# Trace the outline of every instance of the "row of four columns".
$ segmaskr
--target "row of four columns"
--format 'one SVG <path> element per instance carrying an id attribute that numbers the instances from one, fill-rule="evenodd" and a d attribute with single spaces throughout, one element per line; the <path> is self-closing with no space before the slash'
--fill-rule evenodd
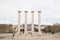
<path id="1" fill-rule="evenodd" d="M 41 24 L 40 19 L 41 21 L 40 15 L 41 11 L 38 11 L 38 33 L 41 34 L 41 29 L 40 22 Z M 34 11 L 31 11 L 32 15 L 32 24 L 31 29 L 33 30 L 31 30 L 33 35 L 34 31 Z M 24 27 L 25 32 L 23 33 L 27 33 L 27 15 L 28 11 L 24 11 L 25 13 L 25 29 Z M 21 11 L 18 11 L 18 32 L 20 32 L 20 23 L 21 23 L 20 21 L 21 17 L 20 19 L 21 13 Z"/>

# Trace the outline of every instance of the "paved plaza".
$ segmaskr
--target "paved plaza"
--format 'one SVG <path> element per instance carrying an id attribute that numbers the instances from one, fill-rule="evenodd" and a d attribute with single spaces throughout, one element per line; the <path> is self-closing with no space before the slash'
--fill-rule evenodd
<path id="1" fill-rule="evenodd" d="M 60 34 L 46 34 L 38 35 L 37 33 L 33 35 L 29 34 L 25 35 L 26 34 L 16 35 L 14 37 L 10 37 L 13 35 L 11 34 L 0 34 L 0 40 L 60 40 Z"/>

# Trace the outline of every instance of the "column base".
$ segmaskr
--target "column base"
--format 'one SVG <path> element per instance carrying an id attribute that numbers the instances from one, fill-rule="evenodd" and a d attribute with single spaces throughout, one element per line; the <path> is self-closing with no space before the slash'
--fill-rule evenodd
<path id="1" fill-rule="evenodd" d="M 36 33 L 32 32 L 32 36 L 33 35 Z"/>
<path id="2" fill-rule="evenodd" d="M 38 32 L 38 35 L 42 35 L 42 32 Z"/>
<path id="3" fill-rule="evenodd" d="M 16 36 L 20 36 L 21 34 L 19 31 L 15 33 Z"/>
<path id="4" fill-rule="evenodd" d="M 27 35 L 28 33 L 29 32 L 25 31 L 24 34 Z"/>

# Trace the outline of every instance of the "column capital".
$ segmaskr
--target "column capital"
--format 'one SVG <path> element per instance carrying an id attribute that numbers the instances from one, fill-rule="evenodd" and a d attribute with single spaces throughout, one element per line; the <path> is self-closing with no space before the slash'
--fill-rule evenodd
<path id="1" fill-rule="evenodd" d="M 41 13 L 41 11 L 38 11 L 38 13 Z"/>
<path id="2" fill-rule="evenodd" d="M 34 11 L 31 11 L 31 13 L 34 13 Z"/>
<path id="3" fill-rule="evenodd" d="M 23 11 L 26 13 L 28 13 L 28 11 Z"/>
<path id="4" fill-rule="evenodd" d="M 20 13 L 22 12 L 18 10 L 18 13 Z"/>

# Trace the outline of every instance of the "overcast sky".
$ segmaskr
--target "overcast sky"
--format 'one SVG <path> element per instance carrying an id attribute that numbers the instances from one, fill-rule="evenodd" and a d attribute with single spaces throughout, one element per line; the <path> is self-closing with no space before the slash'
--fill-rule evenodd
<path id="1" fill-rule="evenodd" d="M 37 19 L 38 21 L 37 14 L 38 16 L 37 11 L 40 10 L 41 12 L 41 24 L 49 24 L 58 23 L 56 22 L 60 23 L 60 0 L 0 0 L 0 23 L 13 24 L 17 24 L 17 17 L 18 17 L 17 13 L 18 15 L 17 11 L 20 10 L 22 11 L 21 16 L 21 24 L 25 23 L 24 22 L 24 10 L 27 10 L 29 12 L 28 15 L 28 19 L 27 17 L 28 22 L 29 23 L 27 24 L 32 23 L 31 20 L 31 13 L 29 13 L 33 10 L 34 12 L 35 10 L 35 17 L 34 24 L 38 24 L 38 23 Z"/>

